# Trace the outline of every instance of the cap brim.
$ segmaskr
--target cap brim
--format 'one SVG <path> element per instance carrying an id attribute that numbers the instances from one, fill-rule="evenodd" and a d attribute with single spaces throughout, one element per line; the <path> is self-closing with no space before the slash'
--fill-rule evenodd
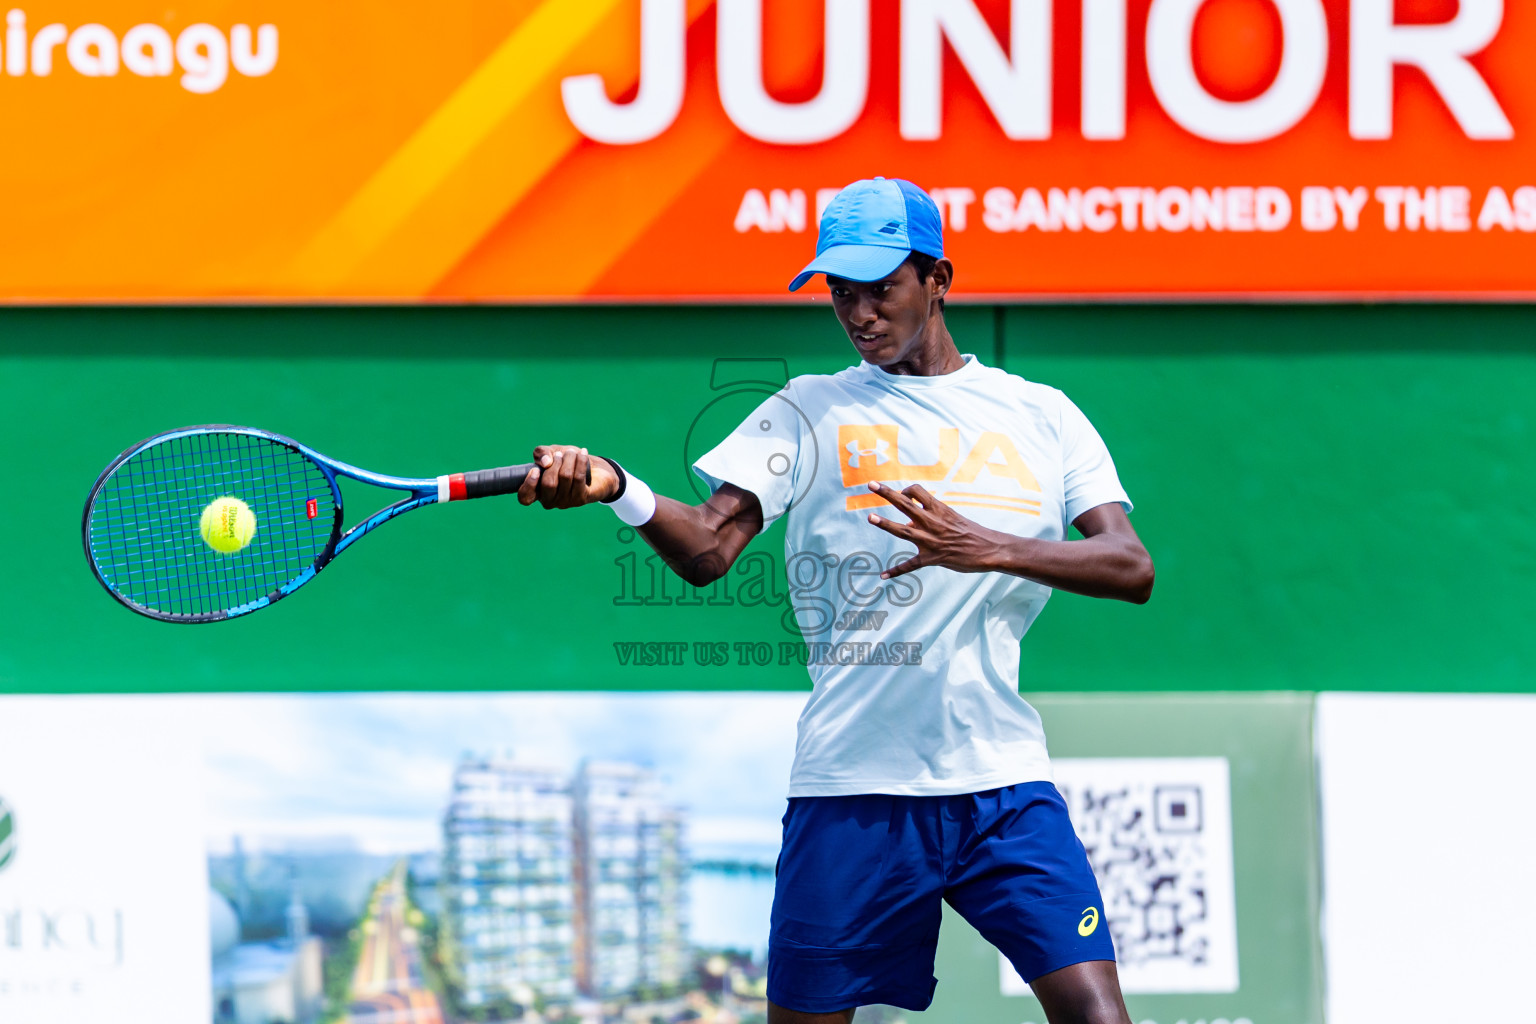
<path id="1" fill-rule="evenodd" d="M 875 245 L 848 244 L 832 246 L 821 253 L 796 276 L 789 285 L 789 291 L 797 291 L 815 274 L 820 273 L 855 281 L 874 281 L 884 278 L 898 268 L 910 253 L 909 249 Z"/>

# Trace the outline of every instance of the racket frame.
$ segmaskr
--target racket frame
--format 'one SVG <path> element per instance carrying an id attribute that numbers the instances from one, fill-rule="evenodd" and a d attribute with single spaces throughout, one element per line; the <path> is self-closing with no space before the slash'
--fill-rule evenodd
<path id="1" fill-rule="evenodd" d="M 163 621 L 191 624 L 221 621 L 251 613 L 291 594 L 312 579 L 346 549 L 380 525 L 408 511 L 448 499 L 452 479 L 458 477 L 461 489 L 464 473 L 432 478 L 405 478 L 376 473 L 332 458 L 284 435 L 262 429 L 226 424 L 206 424 L 158 433 L 126 449 L 101 472 L 90 490 L 82 516 L 82 539 L 86 556 L 96 580 L 120 603 L 138 613 Z M 285 446 L 307 458 L 319 468 L 331 488 L 335 511 L 329 541 L 311 564 L 293 578 L 268 594 L 234 608 L 206 613 L 169 613 L 138 604 L 109 584 L 101 572 L 91 546 L 90 526 L 93 507 L 102 487 L 125 462 L 150 447 L 185 437 L 208 434 L 238 434 L 256 437 Z M 385 489 L 410 492 L 407 497 L 385 507 L 343 533 L 344 503 L 337 477 L 344 477 Z"/>

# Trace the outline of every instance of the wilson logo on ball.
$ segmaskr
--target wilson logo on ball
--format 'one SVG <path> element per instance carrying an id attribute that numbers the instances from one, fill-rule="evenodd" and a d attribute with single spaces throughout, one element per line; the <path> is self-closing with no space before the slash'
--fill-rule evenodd
<path id="1" fill-rule="evenodd" d="M 13 858 L 16 849 L 14 816 L 12 810 L 2 797 L 0 797 L 0 870 L 4 869 Z"/>

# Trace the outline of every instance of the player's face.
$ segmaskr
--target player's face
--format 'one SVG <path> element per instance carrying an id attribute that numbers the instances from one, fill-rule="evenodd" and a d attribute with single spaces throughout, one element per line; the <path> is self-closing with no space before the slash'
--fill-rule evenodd
<path id="1" fill-rule="evenodd" d="M 828 280 L 834 311 L 860 356 L 867 362 L 883 367 L 910 361 L 921 349 L 932 325 L 940 320 L 937 301 L 942 296 L 947 276 L 937 272 L 926 280 L 920 279 L 911 263 L 903 263 L 893 273 L 878 281 L 860 282 L 829 276 Z"/>

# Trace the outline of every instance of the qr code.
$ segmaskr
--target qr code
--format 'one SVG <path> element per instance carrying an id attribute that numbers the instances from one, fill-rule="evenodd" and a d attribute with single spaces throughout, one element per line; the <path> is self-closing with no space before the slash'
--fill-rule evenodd
<path id="1" fill-rule="evenodd" d="M 1055 777 L 1100 886 L 1104 902 L 1104 916 L 1115 944 L 1121 988 L 1127 993 L 1216 993 L 1237 991 L 1238 973 L 1228 765 L 1225 758 L 1093 758 L 1053 760 Z M 1003 994 L 1026 995 L 1028 988 L 1005 959 L 1001 961 Z"/>

